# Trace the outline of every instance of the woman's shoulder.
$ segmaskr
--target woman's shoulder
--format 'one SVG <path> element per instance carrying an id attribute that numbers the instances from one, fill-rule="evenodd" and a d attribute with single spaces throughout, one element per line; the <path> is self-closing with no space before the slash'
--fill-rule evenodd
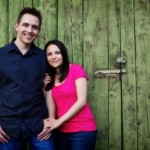
<path id="1" fill-rule="evenodd" d="M 73 74 L 74 77 L 77 78 L 82 77 L 86 77 L 87 79 L 87 75 L 85 71 L 81 65 L 79 64 L 70 64 L 70 73 Z"/>
<path id="2" fill-rule="evenodd" d="M 79 64 L 70 64 L 70 67 L 72 70 L 77 69 L 83 69 L 83 67 Z"/>

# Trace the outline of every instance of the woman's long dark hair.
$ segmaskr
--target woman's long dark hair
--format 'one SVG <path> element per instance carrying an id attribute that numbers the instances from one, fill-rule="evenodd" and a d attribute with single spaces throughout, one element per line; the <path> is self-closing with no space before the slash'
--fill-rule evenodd
<path id="1" fill-rule="evenodd" d="M 61 41 L 57 40 L 50 40 L 52 41 L 48 41 L 45 46 L 44 51 L 45 49 L 45 53 L 46 53 L 47 47 L 50 45 L 55 45 L 59 48 L 60 52 L 62 55 L 63 61 L 60 72 L 59 82 L 63 82 L 68 74 L 69 70 L 69 59 L 66 47 Z M 47 73 L 51 76 L 52 83 L 51 81 L 52 85 L 54 84 L 54 79 L 56 72 L 55 68 L 53 68 L 53 67 L 49 65 L 48 61 L 46 62 L 47 64 L 46 68 Z M 49 90 L 50 88 L 49 84 L 46 88 L 46 90 Z"/>

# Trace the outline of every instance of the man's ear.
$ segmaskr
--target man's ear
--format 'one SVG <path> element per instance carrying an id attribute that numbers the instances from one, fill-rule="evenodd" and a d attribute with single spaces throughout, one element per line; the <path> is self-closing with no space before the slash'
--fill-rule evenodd
<path id="1" fill-rule="evenodd" d="M 17 32 L 18 30 L 18 25 L 19 25 L 17 21 L 14 26 L 16 30 Z"/>

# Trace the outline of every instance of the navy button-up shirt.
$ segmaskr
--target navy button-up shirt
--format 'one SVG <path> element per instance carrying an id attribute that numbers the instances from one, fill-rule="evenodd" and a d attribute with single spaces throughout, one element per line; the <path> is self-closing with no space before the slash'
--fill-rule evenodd
<path id="1" fill-rule="evenodd" d="M 32 135 L 37 135 L 42 130 L 43 124 L 43 120 L 47 114 L 46 104 L 44 94 L 42 89 L 44 76 L 45 76 L 45 65 L 46 59 L 44 51 L 40 49 L 33 44 L 32 45 L 28 52 L 24 55 L 20 52 L 13 41 L 4 47 L 0 48 L 0 125 L 5 132 L 11 137 L 18 137 L 19 135 L 22 122 L 25 122 L 29 126 Z"/>

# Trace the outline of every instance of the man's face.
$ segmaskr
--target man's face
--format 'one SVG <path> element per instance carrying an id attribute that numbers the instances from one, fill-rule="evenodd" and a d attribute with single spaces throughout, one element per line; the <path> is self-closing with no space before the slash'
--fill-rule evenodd
<path id="1" fill-rule="evenodd" d="M 30 14 L 24 14 L 19 23 L 16 23 L 15 27 L 17 32 L 17 38 L 21 43 L 26 44 L 31 44 L 37 37 L 39 33 L 40 29 L 40 23 L 38 18 L 37 17 Z"/>

